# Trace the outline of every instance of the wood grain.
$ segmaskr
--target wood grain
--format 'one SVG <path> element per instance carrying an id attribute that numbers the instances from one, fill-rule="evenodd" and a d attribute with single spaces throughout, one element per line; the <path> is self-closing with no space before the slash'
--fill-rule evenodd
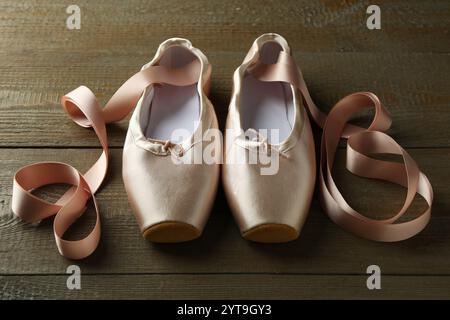
<path id="1" fill-rule="evenodd" d="M 443 0 L 377 1 L 381 8 L 382 30 L 369 31 L 365 25 L 369 0 L 323 1 L 291 0 L 250 1 L 229 0 L 103 1 L 76 0 L 82 15 L 81 30 L 68 30 L 65 25 L 67 3 L 48 0 L 38 2 L 5 0 L 0 2 L 0 262 L 0 299 L 71 298 L 77 299 L 206 298 L 288 298 L 385 298 L 449 298 L 450 278 L 450 163 L 450 112 L 450 2 Z M 122 83 L 152 57 L 160 41 L 175 36 L 186 37 L 206 53 L 214 68 L 211 98 L 222 127 L 226 116 L 231 88 L 231 76 L 255 38 L 264 32 L 278 32 L 287 38 L 302 69 L 314 100 L 326 111 L 343 96 L 356 91 L 374 91 L 393 114 L 393 126 L 389 133 L 409 151 L 430 179 L 435 193 L 431 223 L 422 233 L 410 240 L 389 244 L 366 241 L 343 231 L 326 217 L 314 197 L 309 218 L 299 239 L 291 243 L 279 245 L 264 245 L 247 242 L 241 238 L 221 188 L 202 238 L 193 242 L 175 245 L 155 245 L 142 240 L 128 204 L 121 177 L 121 151 L 128 120 L 107 127 L 111 147 L 111 166 L 106 182 L 97 195 L 102 216 L 103 234 L 99 249 L 86 260 L 76 262 L 82 269 L 82 291 L 71 291 L 66 288 L 66 267 L 74 262 L 60 257 L 54 243 L 51 218 L 34 227 L 23 224 L 11 212 L 12 176 L 19 167 L 32 162 L 49 160 L 69 162 L 82 171 L 87 169 L 100 153 L 99 144 L 93 132 L 78 127 L 69 120 L 59 105 L 60 96 L 82 84 L 89 86 L 103 104 Z M 344 150 L 340 150 L 335 174 L 340 188 L 355 209 L 377 218 L 389 216 L 401 208 L 405 191 L 389 184 L 356 178 L 344 170 Z M 366 267 L 372 264 L 380 265 L 382 272 L 382 291 L 369 291 L 366 287 Z M 91 209 L 68 233 L 66 237 L 75 239 L 86 233 L 94 223 Z M 42 197 L 55 200 L 64 190 L 64 186 L 53 186 L 35 192 Z M 408 217 L 416 216 L 424 207 L 424 201 L 417 198 Z M 315 127 L 316 146 L 321 132 Z"/>
<path id="2" fill-rule="evenodd" d="M 72 32 L 65 27 L 67 3 L 47 0 L 35 5 L 8 0 L 1 2 L 0 15 L 2 30 L 2 40 L 8 52 L 47 53 L 69 51 L 75 54 L 90 52 L 94 56 L 104 55 L 113 56 L 119 52 L 148 52 L 164 39 L 176 36 L 188 37 L 201 47 L 219 51 L 246 50 L 255 37 L 266 32 L 278 32 L 289 38 L 294 46 L 305 51 L 318 52 L 371 51 L 420 52 L 449 52 L 449 24 L 450 4 L 444 0 L 423 1 L 415 0 L 404 2 L 393 0 L 378 1 L 382 11 L 382 30 L 371 31 L 366 28 L 366 8 L 373 2 L 352 0 L 337 2 L 332 0 L 314 1 L 303 0 L 265 1 L 263 5 L 259 0 L 241 1 L 206 0 L 182 2 L 176 0 L 158 1 L 97 1 L 94 5 L 86 0 L 77 1 L 82 13 L 81 31 Z M 10 55 L 9 59 L 17 59 Z"/>
<path id="3" fill-rule="evenodd" d="M 352 299 L 448 299 L 450 295 L 447 289 L 450 285 L 450 276 L 434 276 L 430 277 L 406 276 L 396 277 L 385 275 L 381 278 L 382 290 L 368 290 L 366 286 L 367 276 L 329 275 L 242 275 L 94 275 L 81 275 L 81 290 L 68 290 L 66 286 L 67 276 L 0 276 L 0 299 L 46 299 L 50 297 L 58 299 L 206 299 Z"/>
<path id="4" fill-rule="evenodd" d="M 242 239 L 227 206 L 223 191 L 220 189 L 209 221 L 201 238 L 193 242 L 173 245 L 157 245 L 146 242 L 140 235 L 133 215 L 128 204 L 121 176 L 121 150 L 112 150 L 110 172 L 104 187 L 99 192 L 97 198 L 102 216 L 103 234 L 100 246 L 94 255 L 78 263 L 86 273 L 229 273 L 251 272 L 262 273 L 340 273 L 345 274 L 364 273 L 367 266 L 374 263 L 382 266 L 384 272 L 391 274 L 450 274 L 450 218 L 447 211 L 450 206 L 450 173 L 447 168 L 450 149 L 417 149 L 410 152 L 432 181 L 435 191 L 435 201 L 432 220 L 424 231 L 412 239 L 397 243 L 376 243 L 359 238 L 342 230 L 326 217 L 314 199 L 308 220 L 299 239 L 291 243 L 278 245 L 267 245 L 251 243 Z M 4 150 L 0 151 L 0 189 L 0 248 L 0 274 L 31 274 L 62 273 L 70 262 L 59 255 L 54 244 L 51 221 L 45 221 L 38 227 L 26 226 L 13 216 L 10 209 L 12 177 L 15 170 L 31 158 L 35 161 L 49 160 L 70 162 L 82 171 L 98 157 L 100 150 L 70 149 L 62 150 L 48 149 L 26 149 Z M 342 191 L 354 207 L 371 216 L 386 217 L 400 208 L 404 199 L 404 190 L 393 185 L 356 177 L 345 171 L 343 163 L 344 151 L 340 151 L 336 168 L 336 179 L 342 187 Z M 82 225 L 72 231 L 74 238 L 87 231 L 94 224 L 89 214 Z M 64 189 L 60 187 L 42 193 L 43 197 L 52 199 Z M 424 201 L 417 200 L 409 216 L 414 216 L 424 208 Z"/>

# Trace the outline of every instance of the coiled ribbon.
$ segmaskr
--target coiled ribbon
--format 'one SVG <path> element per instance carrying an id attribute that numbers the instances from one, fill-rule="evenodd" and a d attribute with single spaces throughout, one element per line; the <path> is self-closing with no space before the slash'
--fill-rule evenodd
<path id="1" fill-rule="evenodd" d="M 364 238 L 377 241 L 391 242 L 403 240 L 411 237 L 423 230 L 429 221 L 433 199 L 433 190 L 428 178 L 421 172 L 413 158 L 392 138 L 384 132 L 390 127 L 392 121 L 390 115 L 375 94 L 368 92 L 359 92 L 348 95 L 339 101 L 326 116 L 313 102 L 300 70 L 291 56 L 282 50 L 276 64 L 265 64 L 258 62 L 250 70 L 253 76 L 262 81 L 279 81 L 291 84 L 301 92 L 305 104 L 314 120 L 323 130 L 321 142 L 321 149 L 319 176 L 320 200 L 323 209 L 332 220 L 344 229 Z M 371 219 L 354 210 L 347 202 L 337 187 L 332 174 L 336 152 L 338 148 L 341 137 L 347 139 L 346 167 L 350 172 L 361 177 L 384 180 L 407 188 L 407 194 L 402 208 L 390 218 L 382 220 Z M 427 207 L 417 218 L 404 222 L 398 222 L 413 202 L 416 193 L 422 196 L 426 201 Z M 348 123 L 354 114 L 368 108 L 376 109 L 370 127 L 364 128 Z M 373 157 L 378 154 L 385 154 L 398 155 L 402 157 L 403 163 L 380 160 Z"/>
<path id="2" fill-rule="evenodd" d="M 61 104 L 75 123 L 85 128 L 93 128 L 102 146 L 102 154 L 86 173 L 82 174 L 71 165 L 58 162 L 40 162 L 23 167 L 16 172 L 13 183 L 12 208 L 13 212 L 25 222 L 34 223 L 51 216 L 56 215 L 53 224 L 55 240 L 60 254 L 70 259 L 82 259 L 93 253 L 97 247 L 101 236 L 101 227 L 99 211 L 94 195 L 102 184 L 108 169 L 108 146 L 106 124 L 120 120 L 127 116 L 133 109 L 146 87 L 152 84 L 161 83 L 182 86 L 194 84 L 199 80 L 201 66 L 200 61 L 196 60 L 180 68 L 171 69 L 161 66 L 152 66 L 137 73 L 125 82 L 115 93 L 103 109 L 91 90 L 84 86 L 79 87 L 62 97 Z M 87 236 L 80 240 L 71 241 L 63 239 L 63 235 L 74 222 L 85 212 L 87 201 L 92 198 L 96 215 L 95 226 Z M 60 198 L 54 203 L 48 202 L 33 195 L 32 191 L 37 188 L 56 183 L 68 184 L 73 186 Z"/>

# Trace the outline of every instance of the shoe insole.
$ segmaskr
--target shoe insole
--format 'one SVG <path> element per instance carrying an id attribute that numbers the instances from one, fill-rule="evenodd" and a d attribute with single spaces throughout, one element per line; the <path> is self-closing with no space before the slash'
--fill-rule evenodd
<path id="1" fill-rule="evenodd" d="M 200 101 L 196 83 L 189 86 L 176 86 L 165 84 L 154 86 L 153 91 L 153 96 L 151 103 L 148 124 L 144 134 L 148 138 L 164 140 L 169 140 L 175 143 L 181 143 L 183 137 L 173 135 L 175 131 L 180 129 L 187 130 L 191 136 L 194 132 L 200 116 Z"/>
<path id="2" fill-rule="evenodd" d="M 250 128 L 257 130 L 263 129 L 267 129 L 267 138 L 269 143 L 278 144 L 288 137 L 293 127 L 295 112 L 291 88 L 289 84 L 278 82 L 266 82 L 258 80 L 249 74 L 244 77 L 241 98 L 241 105 L 242 123 L 244 131 Z M 279 141 L 271 141 L 271 130 L 279 129 Z M 264 130 L 259 133 L 265 135 Z"/>

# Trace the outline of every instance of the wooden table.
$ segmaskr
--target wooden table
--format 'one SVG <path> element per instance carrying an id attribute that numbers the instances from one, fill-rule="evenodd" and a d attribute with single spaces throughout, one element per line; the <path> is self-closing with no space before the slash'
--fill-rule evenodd
<path id="1" fill-rule="evenodd" d="M 382 30 L 367 30 L 366 25 L 368 1 L 264 1 L 192 1 L 74 1 L 81 9 L 81 30 L 69 30 L 66 26 L 66 1 L 24 1 L 2 0 L 0 6 L 0 296 L 4 299 L 61 298 L 360 298 L 450 298 L 450 92 L 450 5 L 449 1 L 393 0 L 380 1 Z M 111 167 L 105 185 L 97 194 L 102 217 L 103 233 L 100 246 L 92 256 L 82 261 L 70 261 L 58 255 L 52 233 L 52 221 L 48 220 L 35 227 L 20 222 L 11 212 L 12 175 L 20 167 L 31 162 L 49 160 L 69 162 L 82 171 L 89 168 L 101 151 L 93 132 L 76 126 L 63 112 L 58 101 L 63 94 L 82 84 L 91 88 L 104 104 L 121 83 L 151 59 L 160 41 L 173 36 L 186 37 L 207 54 L 213 66 L 212 100 L 222 127 L 226 116 L 234 69 L 239 65 L 254 39 L 263 32 L 278 32 L 288 39 L 316 102 L 326 111 L 345 94 L 362 90 L 375 92 L 393 114 L 393 126 L 389 133 L 411 153 L 433 184 L 435 195 L 432 220 L 424 231 L 412 239 L 397 243 L 376 243 L 359 238 L 342 230 L 322 212 L 315 196 L 308 220 L 299 239 L 289 244 L 266 245 L 247 242 L 241 238 L 220 187 L 210 219 L 201 238 L 190 243 L 170 245 L 154 245 L 143 240 L 128 204 L 121 177 L 122 147 L 128 121 L 107 126 L 111 148 Z M 344 169 L 344 149 L 340 149 L 336 176 L 344 193 L 354 207 L 371 216 L 387 217 L 400 208 L 405 196 L 404 190 L 390 184 L 356 178 Z M 82 290 L 68 290 L 66 268 L 75 262 L 82 270 Z M 381 290 L 368 290 L 366 268 L 374 264 L 381 267 Z M 91 212 L 70 231 L 69 238 L 76 238 L 88 231 L 94 220 Z M 66 188 L 57 186 L 38 191 L 38 195 L 55 200 Z M 410 214 L 418 214 L 424 207 L 424 201 L 418 198 Z M 321 131 L 315 127 L 317 143 Z"/>

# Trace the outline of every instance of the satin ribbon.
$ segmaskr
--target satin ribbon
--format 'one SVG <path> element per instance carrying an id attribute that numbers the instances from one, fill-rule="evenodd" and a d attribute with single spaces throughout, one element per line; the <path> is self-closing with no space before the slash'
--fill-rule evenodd
<path id="1" fill-rule="evenodd" d="M 393 139 L 384 132 L 391 126 L 391 117 L 374 93 L 366 92 L 360 92 L 351 94 L 345 97 L 334 106 L 327 116 L 313 103 L 300 70 L 291 56 L 282 50 L 276 64 L 265 64 L 258 62 L 248 70 L 253 76 L 262 81 L 279 81 L 289 83 L 300 91 L 311 116 L 318 125 L 323 128 L 321 143 L 321 151 L 319 175 L 320 198 L 323 209 L 332 220 L 344 229 L 364 238 L 377 241 L 392 242 L 408 239 L 423 230 L 429 221 L 433 199 L 433 190 L 428 178 L 420 171 L 416 163 L 408 153 Z M 341 137 L 347 139 L 347 153 L 346 166 L 349 171 L 356 175 L 363 177 L 388 181 L 407 188 L 407 194 L 402 208 L 390 218 L 382 220 L 371 219 L 361 214 L 352 208 L 343 197 L 336 185 L 332 175 L 335 157 Z M 397 222 L 405 213 L 412 203 L 416 193 L 422 196 L 428 205 L 425 211 L 414 219 L 404 222 Z M 369 128 L 364 128 L 348 123 L 353 115 L 366 108 L 375 108 L 375 113 Z M 402 157 L 403 163 L 380 160 L 373 157 L 378 154 L 385 154 L 398 155 Z"/>
<path id="2" fill-rule="evenodd" d="M 93 128 L 102 146 L 102 154 L 87 172 L 83 174 L 69 164 L 57 162 L 40 162 L 23 167 L 16 172 L 13 183 L 12 211 L 25 222 L 34 223 L 54 215 L 53 227 L 56 244 L 60 254 L 70 259 L 82 259 L 93 253 L 97 247 L 101 236 L 101 227 L 99 211 L 94 195 L 102 184 L 108 169 L 108 148 L 106 124 L 121 120 L 133 110 L 146 87 L 152 84 L 162 83 L 179 86 L 187 86 L 198 82 L 201 68 L 200 62 L 196 60 L 180 68 L 171 69 L 161 66 L 151 66 L 135 74 L 119 88 L 102 109 L 93 92 L 85 86 L 81 86 L 62 97 L 61 104 L 75 123 L 85 128 Z M 85 212 L 87 201 L 92 198 L 96 215 L 95 226 L 87 236 L 81 240 L 71 241 L 63 239 L 63 235 L 74 222 Z M 33 195 L 32 191 L 37 188 L 56 183 L 68 184 L 73 186 L 60 198 L 54 203 L 48 202 Z"/>
<path id="3" fill-rule="evenodd" d="M 263 81 L 277 81 L 288 82 L 300 90 L 312 117 L 323 129 L 319 178 L 321 204 L 330 218 L 343 228 L 365 238 L 380 241 L 397 241 L 409 238 L 422 230 L 429 221 L 433 196 L 432 188 L 426 176 L 421 172 L 410 155 L 390 137 L 382 132 L 389 128 L 391 121 L 389 114 L 374 94 L 366 92 L 352 94 L 338 102 L 327 116 L 313 103 L 300 71 L 291 57 L 282 52 L 277 63 L 272 65 L 257 64 L 251 71 L 255 77 Z M 91 168 L 84 175 L 69 164 L 57 162 L 40 162 L 23 167 L 16 172 L 13 184 L 12 211 L 25 222 L 34 223 L 54 215 L 54 236 L 60 254 L 71 259 L 82 259 L 93 253 L 98 245 L 101 233 L 99 210 L 94 196 L 104 180 L 108 167 L 108 149 L 106 124 L 123 119 L 134 107 L 147 86 L 157 83 L 164 83 L 181 86 L 194 84 L 198 81 L 200 66 L 197 60 L 182 68 L 170 69 L 158 66 L 152 66 L 137 73 L 124 83 L 102 109 L 94 94 L 86 87 L 82 86 L 62 97 L 61 103 L 74 122 L 83 127 L 93 128 L 101 144 L 103 152 Z M 338 144 L 341 136 L 348 139 L 347 146 L 347 169 L 353 173 L 365 177 L 385 180 L 406 187 L 408 190 L 404 205 L 393 217 L 383 220 L 375 220 L 367 218 L 350 207 L 341 194 L 336 186 L 331 173 Z M 81 240 L 71 241 L 63 239 L 64 232 L 85 212 L 87 201 L 92 198 L 96 214 L 96 224 L 87 236 Z M 32 191 L 37 188 L 54 183 L 65 183 L 73 186 L 55 203 L 48 202 L 33 195 Z M 406 211 L 411 204 L 417 192 L 427 201 L 428 207 L 419 217 L 406 222 L 395 223 Z M 347 123 L 352 115 L 367 107 L 375 107 L 375 116 L 370 126 L 366 129 Z M 402 155 L 403 164 L 379 160 L 368 155 L 385 153 Z"/>

